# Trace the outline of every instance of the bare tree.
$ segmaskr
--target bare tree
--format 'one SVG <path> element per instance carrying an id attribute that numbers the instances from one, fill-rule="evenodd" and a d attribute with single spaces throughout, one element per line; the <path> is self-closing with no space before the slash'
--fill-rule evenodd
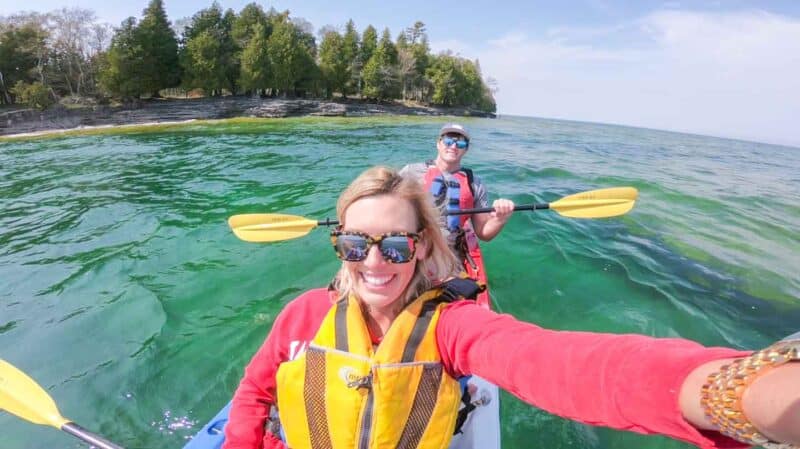
<path id="1" fill-rule="evenodd" d="M 411 49 L 407 47 L 403 47 L 398 49 L 398 74 L 400 78 L 402 91 L 401 98 L 404 99 L 409 99 L 413 96 L 410 91 L 414 82 L 414 78 L 416 74 L 416 59 Z"/>
<path id="2" fill-rule="evenodd" d="M 96 19 L 95 13 L 90 10 L 78 8 L 63 8 L 49 14 L 50 46 L 54 52 L 51 56 L 51 66 L 54 70 L 52 82 L 54 87 L 72 95 L 82 95 L 94 89 L 93 82 L 94 78 L 90 60 L 99 46 L 94 42 L 98 36 L 94 28 Z"/>

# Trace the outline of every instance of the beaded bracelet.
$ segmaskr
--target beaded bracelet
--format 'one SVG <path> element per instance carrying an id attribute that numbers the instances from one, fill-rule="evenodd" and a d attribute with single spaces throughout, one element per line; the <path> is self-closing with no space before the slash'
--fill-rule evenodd
<path id="1" fill-rule="evenodd" d="M 707 417 L 720 433 L 748 444 L 762 446 L 768 449 L 800 449 L 800 447 L 792 444 L 774 442 L 758 431 L 743 412 L 741 400 L 744 392 L 758 376 L 776 367 L 791 361 L 800 361 L 800 339 L 778 342 L 747 357 L 738 359 L 731 363 L 723 366 L 716 372 L 710 374 L 702 388 L 701 404 Z"/>

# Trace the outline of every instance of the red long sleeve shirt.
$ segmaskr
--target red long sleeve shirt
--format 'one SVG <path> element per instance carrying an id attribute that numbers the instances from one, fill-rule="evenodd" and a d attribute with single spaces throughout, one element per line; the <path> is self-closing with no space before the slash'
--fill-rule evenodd
<path id="1" fill-rule="evenodd" d="M 740 448 L 745 446 L 715 432 L 701 432 L 685 421 L 679 409 L 678 396 L 683 381 L 694 368 L 710 360 L 747 355 L 742 352 L 724 348 L 706 348 L 691 341 L 679 339 L 658 339 L 637 335 L 623 335 L 547 330 L 502 314 L 495 313 L 468 301 L 459 301 L 445 306 L 435 332 L 445 371 L 454 377 L 471 374 L 479 375 L 525 401 L 551 413 L 585 423 L 648 434 L 662 434 L 704 448 Z M 293 359 L 303 352 L 316 333 L 331 305 L 326 294 L 319 290 L 312 290 L 291 301 L 277 317 L 267 338 L 246 368 L 244 376 L 235 394 L 226 430 L 224 449 L 285 448 L 279 439 L 263 429 L 271 406 L 275 402 L 276 374 L 280 363 Z"/>

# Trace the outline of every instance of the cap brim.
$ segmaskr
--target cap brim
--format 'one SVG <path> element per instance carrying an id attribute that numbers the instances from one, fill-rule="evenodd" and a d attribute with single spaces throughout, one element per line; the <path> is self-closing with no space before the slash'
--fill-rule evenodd
<path id="1" fill-rule="evenodd" d="M 463 136 L 468 140 L 470 139 L 470 138 L 469 134 L 464 131 L 464 130 L 456 128 L 445 128 L 440 131 L 440 136 L 438 137 L 441 137 L 447 134 L 457 134 Z"/>

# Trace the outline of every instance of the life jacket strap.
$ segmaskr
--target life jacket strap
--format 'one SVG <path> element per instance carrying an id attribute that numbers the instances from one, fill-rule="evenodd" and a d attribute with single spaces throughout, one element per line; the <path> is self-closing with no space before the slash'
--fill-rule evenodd
<path id="1" fill-rule="evenodd" d="M 467 376 L 459 380 L 461 385 L 462 391 L 461 401 L 463 406 L 458 412 L 453 435 L 463 433 L 463 427 L 469 414 L 478 407 L 472 403 L 468 385 L 468 381 L 471 376 Z"/>

